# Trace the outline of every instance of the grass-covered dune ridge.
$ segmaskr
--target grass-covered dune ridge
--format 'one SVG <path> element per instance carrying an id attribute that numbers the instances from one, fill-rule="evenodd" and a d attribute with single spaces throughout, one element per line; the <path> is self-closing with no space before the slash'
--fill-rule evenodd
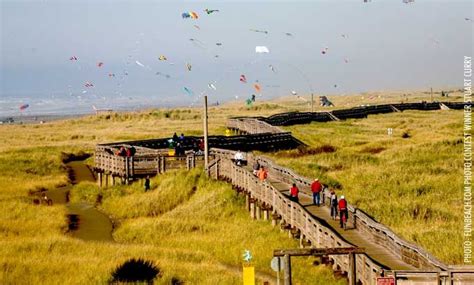
<path id="1" fill-rule="evenodd" d="M 242 206 L 242 202 L 225 183 L 207 181 L 197 172 L 184 173 L 174 172 L 152 180 L 152 191 L 144 193 L 141 184 L 98 189 L 94 183 L 81 183 L 74 188 L 70 199 L 95 203 L 99 194 L 103 196 L 100 208 L 116 221 L 115 243 L 84 242 L 67 236 L 66 208 L 61 205 L 33 206 L 28 193 L 43 188 L 51 189 L 68 183 L 67 171 L 62 164 L 62 153 L 93 153 L 96 143 L 169 137 L 175 132 L 187 135 L 202 135 L 201 109 L 150 110 L 128 113 L 114 113 L 39 124 L 0 126 L 0 225 L 0 284 L 77 284 L 106 283 L 112 271 L 131 257 L 154 261 L 164 274 L 157 284 L 169 284 L 173 277 L 195 284 L 241 284 L 239 273 L 233 270 L 240 265 L 242 249 L 255 249 L 256 269 L 269 272 L 268 260 L 272 256 L 262 249 L 297 247 L 295 243 L 263 221 L 251 221 Z M 295 150 L 269 154 L 273 159 L 307 177 L 319 176 L 322 180 L 339 189 L 355 204 L 408 240 L 414 241 L 447 263 L 460 263 L 462 238 L 461 211 L 461 189 L 462 145 L 459 141 L 462 130 L 462 112 L 450 111 L 411 112 L 371 116 L 367 119 L 294 126 L 286 128 L 311 147 L 306 151 Z M 284 99 L 269 103 L 258 103 L 252 108 L 234 104 L 210 108 L 210 135 L 224 135 L 226 118 L 237 116 L 263 116 L 296 110 L 309 111 L 308 103 Z M 295 277 L 298 284 L 344 284 L 323 268 L 309 266 L 313 260 L 297 258 Z M 389 139 L 385 133 L 388 127 L 394 128 L 394 135 Z M 344 107 L 345 102 L 334 99 L 337 108 Z M 366 99 L 351 100 L 354 105 L 364 103 Z M 410 138 L 401 138 L 406 131 Z"/>
<path id="2" fill-rule="evenodd" d="M 276 162 L 290 168 L 307 177 L 318 177 L 349 199 L 350 203 L 360 208 L 404 238 L 417 244 L 448 264 L 458 264 L 462 263 L 462 211 L 462 173 L 463 169 L 462 150 L 462 111 L 404 111 L 406 112 L 371 116 L 367 119 L 324 123 L 316 123 L 286 127 L 295 136 L 309 145 L 310 149 L 304 152 L 297 150 L 279 152 L 271 155 Z M 393 128 L 393 135 L 388 135 L 387 128 Z"/>
<path id="3" fill-rule="evenodd" d="M 48 189 L 67 184 L 69 180 L 61 153 L 92 152 L 96 143 L 130 139 L 164 137 L 171 136 L 173 132 L 189 134 L 199 134 L 202 123 L 200 119 L 163 118 L 159 119 L 147 118 L 148 111 L 135 114 L 116 114 L 114 121 L 105 115 L 53 122 L 40 125 L 9 125 L 0 127 L 0 133 L 4 139 L 0 147 L 1 168 L 5 175 L 0 176 L 0 267 L 0 284 L 106 284 L 114 269 L 133 257 L 151 261 L 158 266 L 163 274 L 156 284 L 169 284 L 173 278 L 195 284 L 241 284 L 240 269 L 244 249 L 253 250 L 257 271 L 262 274 L 271 274 L 269 263 L 274 248 L 295 248 L 299 244 L 265 222 L 251 221 L 240 200 L 226 183 L 212 182 L 202 177 L 201 171 L 168 173 L 164 176 L 152 180 L 152 191 L 145 193 L 139 182 L 130 186 L 118 186 L 99 190 L 94 183 L 84 182 L 74 186 L 71 195 L 72 202 L 84 201 L 95 203 L 100 193 L 103 202 L 97 206 L 114 219 L 116 227 L 114 234 L 116 243 L 86 242 L 72 238 L 67 233 L 66 209 L 64 205 L 42 206 L 33 205 L 28 193 L 44 188 Z M 301 259 L 295 264 L 302 269 L 295 270 L 295 280 L 301 284 L 344 284 L 344 280 L 336 280 L 329 269 L 311 266 L 313 259 Z M 215 121 L 210 128 L 211 133 L 222 134 L 225 129 Z M 182 113 L 200 115 L 200 110 L 191 110 Z M 219 120 L 224 122 L 228 115 L 218 113 Z"/>

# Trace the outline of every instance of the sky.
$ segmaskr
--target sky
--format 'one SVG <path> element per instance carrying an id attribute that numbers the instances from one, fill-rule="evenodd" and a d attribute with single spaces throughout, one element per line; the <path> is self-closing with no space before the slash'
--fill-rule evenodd
<path id="1" fill-rule="evenodd" d="M 210 102 L 235 100 L 243 102 L 254 93 L 260 101 L 287 95 L 293 91 L 302 95 L 313 93 L 321 95 L 344 94 L 380 90 L 397 90 L 457 87 L 462 85 L 463 57 L 472 55 L 473 37 L 473 1 L 440 1 L 418 0 L 407 5 L 400 0 L 373 0 L 369 4 L 359 0 L 343 1 L 216 1 L 212 2 L 190 1 L 108 1 L 101 0 L 25 1 L 12 1 L 0 0 L 1 16 L 0 83 L 0 115 L 18 114 L 20 104 L 30 104 L 25 113 L 92 111 L 91 106 L 119 109 L 141 108 L 151 106 L 186 106 L 200 102 L 202 94 L 208 95 Z M 198 12 L 199 19 L 183 19 L 180 14 L 192 11 Z M 266 46 L 271 53 L 255 54 L 255 46 Z M 242 73 L 247 77 L 247 84 L 238 81 Z M 206 8 L 220 10 L 208 15 L 204 12 Z M 261 86 L 260 94 L 252 87 L 256 83 Z M 168 61 L 158 61 L 159 55 L 165 55 Z M 215 86 L 216 90 L 207 87 L 210 82 Z M 186 68 L 187 63 L 192 65 L 191 72 Z M 250 28 L 269 32 L 253 32 Z M 88 81 L 94 87 L 84 87 Z M 79 60 L 68 60 L 74 56 Z"/>

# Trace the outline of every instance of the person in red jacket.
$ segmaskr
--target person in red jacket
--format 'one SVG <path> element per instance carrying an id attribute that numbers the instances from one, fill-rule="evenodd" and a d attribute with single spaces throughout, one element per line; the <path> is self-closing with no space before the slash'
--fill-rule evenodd
<path id="1" fill-rule="evenodd" d="M 348 218 L 347 201 L 346 201 L 344 196 L 342 195 L 338 203 L 338 205 L 340 216 L 340 227 L 343 228 L 344 228 Z"/>
<path id="2" fill-rule="evenodd" d="M 322 190 L 322 186 L 318 178 L 316 178 L 311 185 L 311 190 L 313 194 L 313 204 L 319 207 L 320 205 L 320 194 Z"/>
<path id="3" fill-rule="evenodd" d="M 298 196 L 299 192 L 299 190 L 296 185 L 297 184 L 293 183 L 291 188 L 290 189 L 290 200 L 296 202 L 300 201 L 299 200 Z"/>

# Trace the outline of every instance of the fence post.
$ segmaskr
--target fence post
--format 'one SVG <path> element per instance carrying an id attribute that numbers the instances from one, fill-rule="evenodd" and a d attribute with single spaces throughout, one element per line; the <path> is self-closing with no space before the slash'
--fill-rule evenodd
<path id="1" fill-rule="evenodd" d="M 135 171 L 134 166 L 134 157 L 132 157 L 134 156 L 130 157 L 131 163 L 131 177 L 133 180 L 134 176 L 134 169 Z"/>
<path id="2" fill-rule="evenodd" d="M 255 219 L 256 218 L 255 211 L 256 213 L 255 208 L 255 201 L 252 197 L 250 200 L 250 215 L 252 219 Z"/>
<path id="3" fill-rule="evenodd" d="M 246 193 L 245 196 L 245 202 L 246 210 L 249 211 L 250 211 L 250 194 Z"/>
<path id="4" fill-rule="evenodd" d="M 97 172 L 97 183 L 100 188 L 102 188 L 102 174 L 103 176 L 102 172 Z"/>
<path id="5" fill-rule="evenodd" d="M 355 253 L 349 253 L 349 270 L 348 275 L 349 281 L 349 285 L 356 285 L 356 264 Z"/>
<path id="6" fill-rule="evenodd" d="M 291 257 L 289 254 L 285 254 L 284 257 L 284 285 L 290 285 L 292 284 L 291 277 Z"/>

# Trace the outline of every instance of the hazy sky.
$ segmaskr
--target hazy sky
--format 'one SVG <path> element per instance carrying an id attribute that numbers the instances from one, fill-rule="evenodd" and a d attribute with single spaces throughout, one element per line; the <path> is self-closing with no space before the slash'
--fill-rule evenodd
<path id="1" fill-rule="evenodd" d="M 301 94 L 310 92 L 332 94 L 374 90 L 453 87 L 461 85 L 464 55 L 472 55 L 473 36 L 473 22 L 464 19 L 473 17 L 472 1 L 440 1 L 418 0 L 411 4 L 405 4 L 400 0 L 375 0 L 364 4 L 362 0 L 289 2 L 279 1 L 219 1 L 211 2 L 189 1 L 102 1 L 98 0 L 64 1 L 1 1 L 0 98 L 5 106 L 31 100 L 42 100 L 43 105 L 59 100 L 73 104 L 98 100 L 103 106 L 126 100 L 157 105 L 167 103 L 189 104 L 204 90 L 214 100 L 244 99 L 255 92 L 252 86 L 257 79 L 262 88 L 262 99 L 289 94 L 293 89 Z M 195 11 L 201 16 L 197 20 L 181 18 L 181 12 Z M 256 45 L 268 46 L 270 54 L 255 54 Z M 217 9 L 221 11 L 210 15 L 205 14 L 204 8 Z M 246 74 L 249 83 L 244 84 L 239 81 L 240 74 Z M 183 92 L 183 86 L 193 90 L 194 95 L 190 96 Z M 208 89 L 207 84 L 215 81 L 216 90 Z M 268 34 L 253 32 L 248 29 L 267 30 Z M 94 88 L 84 88 L 85 82 L 93 82 Z M 158 56 L 164 54 L 169 61 L 159 61 Z M 187 72 L 186 63 L 192 64 L 192 70 Z M 78 61 L 69 61 L 70 56 L 76 56 Z M 169 79 L 155 72 L 171 75 Z M 326 47 L 328 51 L 323 55 L 320 51 Z M 95 65 L 99 62 L 105 63 L 100 68 Z M 137 60 L 146 67 L 138 66 Z"/>

